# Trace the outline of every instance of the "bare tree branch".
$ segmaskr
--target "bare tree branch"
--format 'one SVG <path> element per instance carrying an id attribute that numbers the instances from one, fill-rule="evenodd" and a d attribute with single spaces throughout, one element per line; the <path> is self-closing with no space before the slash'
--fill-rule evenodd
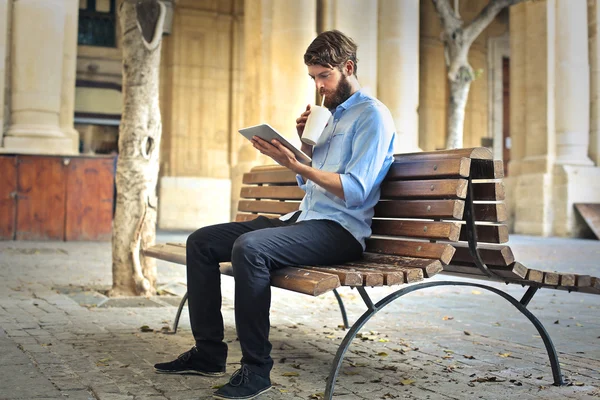
<path id="1" fill-rule="evenodd" d="M 468 26 L 464 28 L 464 35 L 465 45 L 466 43 L 469 47 L 481 33 L 494 19 L 503 8 L 517 4 L 526 0 L 490 0 L 489 2 L 482 10 L 479 14 Z"/>
<path id="2" fill-rule="evenodd" d="M 447 0 L 432 0 L 435 7 L 440 17 L 443 31 L 448 35 L 451 35 L 451 33 L 462 25 L 463 21 L 457 17 L 454 11 Z"/>

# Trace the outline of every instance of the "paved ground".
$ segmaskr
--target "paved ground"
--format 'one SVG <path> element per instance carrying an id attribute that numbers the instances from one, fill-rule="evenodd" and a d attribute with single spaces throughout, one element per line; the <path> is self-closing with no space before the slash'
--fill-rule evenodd
<path id="1" fill-rule="evenodd" d="M 108 300 L 101 294 L 111 283 L 110 243 L 0 242 L 0 399 L 100 399 L 104 400 L 139 399 L 205 399 L 228 378 L 156 375 L 152 369 L 153 363 L 171 359 L 193 345 L 186 313 L 182 319 L 181 331 L 173 336 L 160 331 L 172 323 L 178 297 L 163 295 L 153 299 Z M 600 296 L 541 290 L 532 301 L 529 308 L 541 319 L 554 340 L 569 386 L 554 388 L 542 341 L 531 324 L 505 301 L 479 288 L 442 287 L 413 293 L 390 305 L 367 324 L 350 349 L 336 388 L 336 399 L 573 399 L 600 398 Z M 274 289 L 272 316 L 273 355 L 276 362 L 272 375 L 275 388 L 263 399 L 320 399 L 333 355 L 345 333 L 339 326 L 341 321 L 333 295 L 312 298 Z M 518 259 L 528 266 L 563 271 L 576 271 L 600 275 L 600 241 L 514 237 L 510 242 Z M 230 351 L 228 373 L 235 371 L 240 355 L 233 324 L 232 279 L 223 278 L 224 314 Z M 166 292 L 179 292 L 186 280 L 182 266 L 159 263 L 159 283 Z M 351 320 L 358 318 L 365 308 L 356 291 L 342 289 Z M 158 242 L 184 240 L 185 235 L 161 233 Z M 392 292 L 391 288 L 371 290 L 374 300 Z M 520 287 L 498 285 L 518 297 L 524 292 Z M 453 279 L 441 275 L 439 280 Z"/>

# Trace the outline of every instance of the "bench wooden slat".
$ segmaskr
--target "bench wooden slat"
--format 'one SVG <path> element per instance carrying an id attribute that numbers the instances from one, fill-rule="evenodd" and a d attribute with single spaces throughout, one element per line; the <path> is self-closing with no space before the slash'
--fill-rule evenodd
<path id="1" fill-rule="evenodd" d="M 576 275 L 576 286 L 581 287 L 587 286 L 591 286 L 591 276 L 589 275 L 578 275 L 580 274 Z"/>
<path id="2" fill-rule="evenodd" d="M 487 243 L 500 244 L 508 242 L 509 234 L 507 225 L 501 224 L 503 225 L 476 225 L 477 240 L 478 242 Z M 464 224 L 460 226 L 460 232 L 459 241 L 468 241 L 466 224 L 465 226 Z"/>
<path id="3" fill-rule="evenodd" d="M 333 290 L 341 286 L 340 281 L 337 275 L 315 271 L 294 267 L 285 267 L 271 271 L 271 286 L 296 292 L 313 296 L 318 296 Z M 233 269 L 230 263 L 222 263 L 220 268 L 221 274 L 233 276 Z"/>
<path id="4" fill-rule="evenodd" d="M 477 160 L 471 160 L 471 169 L 470 174 L 472 179 L 500 179 L 504 177 L 504 173 L 503 162 L 500 160 L 490 160 L 479 159 Z"/>
<path id="5" fill-rule="evenodd" d="M 246 187 L 242 187 L 241 192 L 241 198 L 257 198 L 268 199 L 291 200 L 302 200 L 305 194 L 305 192 L 297 186 L 248 186 Z"/>
<path id="6" fill-rule="evenodd" d="M 405 257 L 394 255 L 381 254 L 377 253 L 364 252 L 362 260 L 354 261 L 354 263 L 367 265 L 374 264 L 378 264 L 396 268 L 418 268 L 422 270 L 424 277 L 429 278 L 442 271 L 443 268 L 441 262 L 438 260 L 425 259 L 421 258 Z"/>
<path id="7" fill-rule="evenodd" d="M 473 193 L 475 201 L 505 201 L 505 185 L 501 182 L 473 182 Z"/>
<path id="8" fill-rule="evenodd" d="M 528 269 L 522 264 L 518 262 L 515 262 L 510 265 L 505 267 L 499 266 L 488 265 L 489 270 L 502 278 L 523 279 L 527 276 Z M 473 275 L 479 277 L 486 275 L 474 265 L 462 264 L 451 264 L 443 267 L 443 273 L 452 272 Z"/>
<path id="9" fill-rule="evenodd" d="M 298 210 L 300 203 L 298 202 L 269 201 L 255 200 L 256 201 L 249 200 L 240 200 L 238 206 L 238 211 L 254 212 L 263 213 L 282 214 L 286 214 Z"/>
<path id="10" fill-rule="evenodd" d="M 416 267 L 400 267 L 388 264 L 368 263 L 363 262 L 350 262 L 349 265 L 370 270 L 383 272 L 385 280 L 383 284 L 389 286 L 407 283 L 412 283 L 420 281 L 424 279 L 424 273 L 423 269 Z"/>
<path id="11" fill-rule="evenodd" d="M 560 282 L 559 282 L 561 286 L 569 286 L 573 287 L 576 286 L 576 279 L 575 274 L 567 273 L 559 273 L 560 278 Z"/>
<path id="12" fill-rule="evenodd" d="M 483 222 L 505 222 L 508 218 L 508 213 L 505 204 L 487 204 L 474 204 L 475 220 Z"/>
<path id="13" fill-rule="evenodd" d="M 344 268 L 340 268 L 329 266 L 325 267 L 313 266 L 302 266 L 301 269 L 306 269 L 323 272 L 331 274 L 337 275 L 339 279 L 342 286 L 363 286 L 363 278 L 362 273 L 354 269 Z"/>
<path id="14" fill-rule="evenodd" d="M 368 272 L 373 273 L 382 274 L 383 280 L 382 285 L 388 286 L 401 285 L 406 283 L 406 277 L 405 272 L 400 269 L 383 268 L 377 267 L 373 265 L 364 265 L 356 264 L 351 262 L 344 265 L 346 265 L 354 269 L 355 268 L 362 272 Z"/>
<path id="15" fill-rule="evenodd" d="M 390 220 L 374 219 L 372 222 L 372 232 L 376 235 L 381 235 L 400 236 L 438 240 L 443 240 L 458 241 L 460 230 L 460 223 L 456 222 L 413 221 L 411 220 Z"/>
<path id="16" fill-rule="evenodd" d="M 463 219 L 464 204 L 464 200 L 397 200 L 393 201 L 380 201 L 375 207 L 375 217 L 384 218 L 422 218 L 459 219 Z"/>
<path id="17" fill-rule="evenodd" d="M 394 181 L 381 183 L 381 199 L 445 199 L 456 198 L 465 199 L 467 191 L 467 180 L 463 179 L 437 179 L 433 180 Z"/>
<path id="18" fill-rule="evenodd" d="M 495 247 L 480 245 L 478 248 L 482 259 L 485 264 L 489 266 L 510 266 L 515 260 L 512 250 L 509 246 L 493 246 Z M 470 253 L 466 244 L 460 243 L 453 244 L 456 250 L 450 264 L 458 264 L 465 263 L 474 264 L 474 260 Z"/>
<path id="19" fill-rule="evenodd" d="M 386 176 L 385 181 L 392 181 L 402 179 L 416 179 L 439 178 L 449 178 L 468 177 L 470 169 L 470 164 L 471 160 L 467 158 L 453 158 L 455 159 L 429 160 L 397 160 L 391 166 Z"/>
<path id="20" fill-rule="evenodd" d="M 183 247 L 169 244 L 156 244 L 149 248 L 144 250 L 143 252 L 145 256 L 151 257 L 171 262 L 178 264 L 186 265 L 186 250 L 184 245 Z"/>
<path id="21" fill-rule="evenodd" d="M 238 222 L 242 222 L 254 220 L 260 216 L 264 216 L 268 218 L 277 218 L 281 216 L 282 215 L 274 214 L 267 214 L 265 213 L 253 214 L 237 213 L 235 221 Z"/>
<path id="22" fill-rule="evenodd" d="M 545 285 L 554 286 L 558 286 L 560 282 L 560 277 L 558 273 L 551 272 L 547 271 L 544 271 L 544 277 L 543 282 Z"/>
<path id="23" fill-rule="evenodd" d="M 444 150 L 439 150 L 427 152 L 419 152 L 399 154 L 394 155 L 396 160 L 404 160 L 413 159 L 426 160 L 444 158 L 444 159 L 453 158 L 461 158 L 461 157 L 473 159 L 482 159 L 493 160 L 493 154 L 490 149 L 483 147 L 477 147 L 475 148 L 467 148 Z"/>
<path id="24" fill-rule="evenodd" d="M 449 263 L 454 253 L 454 247 L 448 244 L 423 242 L 403 240 L 393 240 L 369 238 L 366 242 L 367 251 L 375 253 L 379 253 L 396 255 L 408 257 L 423 258 L 440 260 L 444 264 Z"/>
<path id="25" fill-rule="evenodd" d="M 362 281 L 358 284 L 361 286 L 371 286 L 369 287 L 384 286 L 385 278 L 383 272 L 374 270 L 360 266 L 356 266 L 349 264 L 337 264 L 335 265 L 327 266 L 323 266 L 319 268 L 331 268 L 343 270 L 346 269 L 346 270 L 358 272 L 362 277 Z M 346 285 L 349 286 L 356 286 L 354 285 Z"/>
<path id="26" fill-rule="evenodd" d="M 526 278 L 526 280 L 531 281 L 529 282 L 542 283 L 543 281 L 543 271 L 533 269 L 529 269 Z"/>
<path id="27" fill-rule="evenodd" d="M 297 185 L 296 176 L 294 172 L 283 167 L 275 168 L 270 169 L 258 170 L 255 172 L 244 173 L 242 183 L 247 185 L 252 184 L 278 184 Z"/>

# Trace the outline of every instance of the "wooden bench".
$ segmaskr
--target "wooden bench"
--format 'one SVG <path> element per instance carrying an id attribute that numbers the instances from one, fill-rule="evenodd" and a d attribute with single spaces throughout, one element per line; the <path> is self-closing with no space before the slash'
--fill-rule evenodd
<path id="1" fill-rule="evenodd" d="M 545 288 L 600 294 L 600 279 L 586 275 L 568 274 L 530 269 L 516 261 L 508 243 L 508 227 L 502 223 L 508 218 L 504 203 L 503 166 L 502 161 L 494 161 L 488 148 L 476 148 L 397 155 L 382 185 L 381 198 L 376 207 L 372 226 L 373 234 L 367 241 L 367 248 L 362 259 L 344 265 L 287 267 L 272 272 L 272 286 L 314 296 L 333 291 L 339 302 L 344 322 L 348 326 L 343 303 L 336 290 L 340 285 L 357 288 L 368 309 L 351 327 L 340 345 L 332 365 L 325 392 L 325 399 L 332 399 L 336 379 L 346 351 L 361 327 L 387 304 L 410 292 L 436 286 L 473 286 L 496 293 L 511 303 L 533 323 L 543 340 L 550 360 L 555 385 L 563 384 L 558 358 L 550 337 L 540 322 L 526 307 L 538 289 Z M 244 175 L 236 221 L 247 221 L 262 215 L 276 217 L 297 210 L 304 193 L 297 185 L 294 173 L 280 166 L 259 166 Z M 496 288 L 473 282 L 427 280 L 440 272 L 465 278 L 490 280 L 522 285 L 528 288 L 520 301 Z M 148 256 L 185 265 L 185 244 L 158 244 L 144 251 Z M 366 287 L 401 285 L 411 284 L 400 289 L 374 304 L 366 291 Z M 231 265 L 227 263 L 220 268 L 223 274 L 231 275 Z M 188 295 L 181 302 L 174 327 L 175 332 L 182 308 Z"/>

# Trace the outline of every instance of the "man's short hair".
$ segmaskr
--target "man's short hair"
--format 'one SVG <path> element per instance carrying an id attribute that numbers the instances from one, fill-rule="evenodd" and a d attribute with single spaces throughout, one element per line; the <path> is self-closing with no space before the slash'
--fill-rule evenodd
<path id="1" fill-rule="evenodd" d="M 356 43 L 349 37 L 337 30 L 321 32 L 308 47 L 304 55 L 304 61 L 306 65 L 318 65 L 326 67 L 342 69 L 345 63 L 349 60 L 353 61 L 354 65 L 354 76 L 357 72 L 357 56 L 356 58 L 357 47 Z"/>

